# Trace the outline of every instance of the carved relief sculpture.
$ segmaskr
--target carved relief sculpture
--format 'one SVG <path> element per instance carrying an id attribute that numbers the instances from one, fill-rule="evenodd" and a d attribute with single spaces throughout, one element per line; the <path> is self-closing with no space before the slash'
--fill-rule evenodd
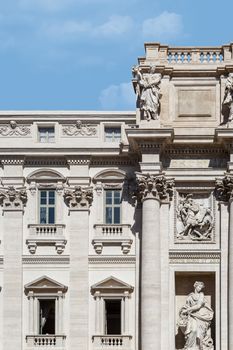
<path id="1" fill-rule="evenodd" d="M 93 200 L 93 192 L 92 188 L 83 188 L 80 186 L 75 186 L 74 189 L 70 189 L 70 188 L 65 190 L 64 195 L 65 202 L 67 203 L 70 208 L 88 208 L 91 204 Z"/>
<path id="2" fill-rule="evenodd" d="M 205 241 L 212 239 L 212 235 L 213 227 L 214 222 L 211 208 L 205 206 L 201 204 L 194 200 L 192 194 L 188 194 L 180 199 L 178 204 L 177 211 L 177 217 L 179 221 L 181 229 L 181 231 L 179 227 L 178 229 L 177 238 L 180 240 Z"/>
<path id="3" fill-rule="evenodd" d="M 211 337 L 211 328 L 210 330 L 211 321 L 213 320 L 214 312 L 208 304 L 202 291 L 205 286 L 203 282 L 196 281 L 194 284 L 194 291 L 187 297 L 185 305 L 183 305 L 179 312 L 179 319 L 177 325 L 181 330 L 185 337 L 185 343 L 184 350 L 214 350 L 213 341 Z"/>
<path id="4" fill-rule="evenodd" d="M 226 174 L 224 178 L 220 179 L 216 179 L 216 181 L 215 186 L 216 184 L 215 190 L 216 198 L 221 201 L 226 202 L 230 200 L 232 198 L 233 194 L 233 175 L 229 174 Z"/>
<path id="5" fill-rule="evenodd" d="M 76 124 L 71 125 L 63 126 L 63 135 L 70 136 L 95 136 L 97 133 L 97 128 L 86 124 L 82 124 L 82 122 L 81 120 L 77 120 Z"/>
<path id="6" fill-rule="evenodd" d="M 22 136 L 26 136 L 29 134 L 30 134 L 30 126 L 18 125 L 16 121 L 11 121 L 10 120 L 9 125 L 5 125 L 0 127 L 0 135 L 3 136 Z"/>
<path id="7" fill-rule="evenodd" d="M 137 86 L 136 91 L 139 101 L 140 110 L 141 110 L 143 114 L 143 118 L 149 121 L 152 119 L 157 120 L 159 115 L 160 101 L 161 96 L 162 96 L 160 92 L 161 74 L 155 72 L 155 66 L 151 66 L 149 73 L 142 73 L 142 69 L 138 66 L 134 66 L 132 71 L 134 76 L 137 80 Z"/>
<path id="8" fill-rule="evenodd" d="M 26 191 L 24 187 L 18 188 L 13 187 L 15 186 L 7 186 L 9 187 L 4 187 L 0 189 L 0 205 L 4 207 L 4 209 L 20 209 L 26 204 L 27 200 L 27 195 Z"/>
<path id="9" fill-rule="evenodd" d="M 232 121 L 233 119 L 233 73 L 229 73 L 227 80 L 226 79 L 225 92 L 223 101 L 223 105 L 226 105 L 229 109 L 229 114 L 228 121 Z"/>

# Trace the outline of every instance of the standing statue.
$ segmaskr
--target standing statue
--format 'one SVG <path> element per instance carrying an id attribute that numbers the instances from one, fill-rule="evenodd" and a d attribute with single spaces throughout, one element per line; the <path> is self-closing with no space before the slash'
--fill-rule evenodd
<path id="1" fill-rule="evenodd" d="M 228 121 L 232 121 L 233 119 L 233 73 L 229 73 L 228 77 L 226 81 L 225 89 L 225 93 L 223 101 L 223 105 L 227 106 L 229 109 L 229 114 Z"/>
<path id="2" fill-rule="evenodd" d="M 181 230 L 177 234 L 178 239 L 187 239 L 195 241 L 203 241 L 212 239 L 212 234 L 214 223 L 211 208 L 206 207 L 194 201 L 191 194 L 187 194 L 185 197 L 181 198 L 178 204 L 177 211 L 177 217 L 180 223 Z"/>
<path id="3" fill-rule="evenodd" d="M 161 93 L 160 92 L 161 74 L 155 72 L 155 66 L 151 66 L 149 73 L 142 73 L 142 69 L 138 66 L 134 66 L 132 71 L 134 76 L 137 80 L 137 85 L 136 92 L 138 96 L 140 109 L 143 113 L 143 118 L 149 121 L 152 119 L 157 120 L 159 112 L 160 104 Z"/>
<path id="4" fill-rule="evenodd" d="M 214 315 L 214 311 L 212 309 L 208 304 L 202 291 L 205 286 L 203 282 L 196 281 L 194 284 L 194 291 L 187 297 L 185 305 L 180 309 L 179 314 L 179 319 L 177 325 L 181 330 L 185 337 L 185 343 L 184 350 L 214 350 L 213 341 L 211 337 L 211 331 L 210 326 Z"/>

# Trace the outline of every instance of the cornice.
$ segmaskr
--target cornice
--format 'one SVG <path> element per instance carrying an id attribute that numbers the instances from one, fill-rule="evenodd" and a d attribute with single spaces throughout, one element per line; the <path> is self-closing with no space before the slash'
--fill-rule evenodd
<path id="1" fill-rule="evenodd" d="M 70 263 L 70 258 L 68 255 L 56 256 L 43 255 L 33 256 L 24 255 L 22 258 L 22 263 L 27 265 L 34 264 L 32 265 L 41 264 L 55 264 L 53 265 L 60 264 L 66 264 L 66 265 Z"/>
<path id="2" fill-rule="evenodd" d="M 211 264 L 211 263 L 215 264 L 219 264 L 221 260 L 221 254 L 218 250 L 218 252 L 204 251 L 193 251 L 187 252 L 170 251 L 169 254 L 169 260 L 170 264 L 198 264 L 202 263 L 205 264 Z"/>
<path id="3" fill-rule="evenodd" d="M 24 156 L 23 158 L 13 157 L 4 157 L 0 159 L 1 164 L 4 165 L 24 165 L 25 161 Z"/>
<path id="4" fill-rule="evenodd" d="M 58 158 L 52 157 L 54 158 L 36 158 L 30 159 L 30 158 L 25 160 L 25 166 L 67 166 L 67 160 L 63 158 Z"/>
<path id="5" fill-rule="evenodd" d="M 138 165 L 138 161 L 139 161 L 135 156 L 135 155 L 130 156 L 132 157 L 123 157 L 117 156 L 109 158 L 105 157 L 97 158 L 92 158 L 90 162 L 90 165 L 93 166 L 108 166 L 127 165 Z"/>

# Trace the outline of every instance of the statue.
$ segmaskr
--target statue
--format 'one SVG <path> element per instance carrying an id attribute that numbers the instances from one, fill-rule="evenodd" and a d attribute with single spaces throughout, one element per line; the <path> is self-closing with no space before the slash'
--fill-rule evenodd
<path id="1" fill-rule="evenodd" d="M 194 291 L 187 297 L 185 305 L 183 305 L 179 312 L 179 319 L 177 325 L 181 330 L 185 337 L 185 343 L 184 350 L 214 350 L 213 343 L 211 336 L 211 331 L 210 326 L 214 315 L 214 311 L 212 309 L 208 304 L 202 291 L 205 286 L 203 282 L 196 281 L 194 284 Z"/>
<path id="2" fill-rule="evenodd" d="M 140 66 L 135 66 L 132 71 L 137 80 L 137 85 L 136 92 L 138 96 L 140 109 L 143 113 L 143 118 L 149 121 L 152 119 L 157 120 L 158 118 L 160 103 L 159 101 L 162 96 L 160 92 L 161 74 L 155 72 L 155 66 L 151 66 L 149 73 L 142 73 Z"/>
<path id="3" fill-rule="evenodd" d="M 189 194 L 179 200 L 177 211 L 177 217 L 181 223 L 182 229 L 181 231 L 177 233 L 177 239 L 188 239 L 200 241 L 211 240 L 212 238 L 211 232 L 212 234 L 214 220 L 213 219 L 211 208 L 206 208 L 193 200 L 192 195 L 193 194 Z"/>
<path id="4" fill-rule="evenodd" d="M 233 119 L 233 73 L 229 73 L 227 80 L 226 79 L 225 92 L 223 101 L 223 105 L 227 106 L 229 109 L 229 114 L 228 121 L 232 121 Z"/>

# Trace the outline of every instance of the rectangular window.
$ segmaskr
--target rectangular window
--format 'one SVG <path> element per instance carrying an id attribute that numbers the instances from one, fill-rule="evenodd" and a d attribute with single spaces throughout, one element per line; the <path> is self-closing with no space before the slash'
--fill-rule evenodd
<path id="1" fill-rule="evenodd" d="M 55 299 L 39 299 L 39 334 L 55 334 Z"/>
<path id="2" fill-rule="evenodd" d="M 121 220 L 121 191 L 119 190 L 106 190 L 105 193 L 105 223 L 108 224 L 120 224 Z"/>
<path id="3" fill-rule="evenodd" d="M 42 224 L 54 224 L 55 222 L 55 190 L 40 190 L 39 193 L 39 223 Z"/>
<path id="4" fill-rule="evenodd" d="M 38 132 L 39 142 L 44 143 L 50 143 L 55 142 L 55 132 L 54 127 L 38 127 Z"/>
<path id="5" fill-rule="evenodd" d="M 106 324 L 105 329 L 105 333 L 108 335 L 120 335 L 121 333 L 121 300 L 118 299 L 114 300 L 105 299 L 105 322 Z"/>
<path id="6" fill-rule="evenodd" d="M 105 127 L 105 141 L 108 142 L 120 142 L 121 140 L 121 127 Z"/>

